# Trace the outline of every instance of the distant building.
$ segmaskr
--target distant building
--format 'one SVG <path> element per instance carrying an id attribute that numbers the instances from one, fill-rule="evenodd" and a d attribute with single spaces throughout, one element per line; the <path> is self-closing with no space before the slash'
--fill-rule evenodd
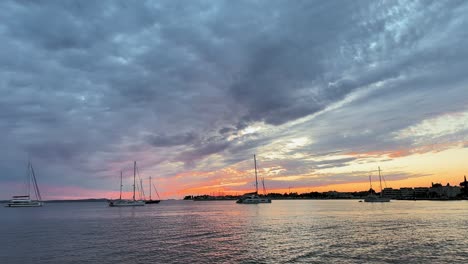
<path id="1" fill-rule="evenodd" d="M 384 197 L 392 199 L 399 199 L 401 195 L 401 193 L 399 189 L 388 188 L 384 188 L 382 192 L 383 196 Z"/>
<path id="2" fill-rule="evenodd" d="M 349 199 L 354 198 L 352 194 L 334 191 L 329 191 L 325 193 L 326 197 L 330 199 Z"/>
<path id="3" fill-rule="evenodd" d="M 466 178 L 466 176 L 464 176 L 464 181 L 460 183 L 461 190 L 462 192 L 465 196 L 466 197 L 468 197 L 468 182 Z"/>
<path id="4" fill-rule="evenodd" d="M 415 187 L 414 190 L 414 194 L 415 198 L 419 198 L 420 199 L 424 198 L 428 198 L 429 188 L 427 187 Z"/>
<path id="5" fill-rule="evenodd" d="M 404 188 L 400 188 L 400 198 L 404 200 L 408 200 L 413 199 L 415 198 L 414 193 L 414 192 L 413 188 L 409 187 L 402 187 Z"/>
<path id="6" fill-rule="evenodd" d="M 442 186 L 442 184 L 438 183 L 434 184 L 434 182 L 429 190 L 429 197 L 433 198 L 452 199 L 456 197 L 460 194 L 461 194 L 461 188 L 457 186 L 450 186 L 450 184 L 445 185 L 447 186 Z"/>

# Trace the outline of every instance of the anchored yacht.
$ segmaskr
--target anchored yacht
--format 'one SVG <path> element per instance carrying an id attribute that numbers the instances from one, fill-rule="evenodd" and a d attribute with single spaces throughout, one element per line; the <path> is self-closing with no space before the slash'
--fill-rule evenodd
<path id="1" fill-rule="evenodd" d="M 120 196 L 118 200 L 109 200 L 108 202 L 110 207 L 118 207 L 137 206 L 143 206 L 145 205 L 145 201 L 141 200 L 136 200 L 135 197 L 136 177 L 136 161 L 134 161 L 134 175 L 133 194 L 133 198 L 132 200 L 128 200 L 122 199 L 122 173 L 121 171 L 120 184 Z"/>
<path id="2" fill-rule="evenodd" d="M 375 195 L 374 193 L 370 193 L 364 200 L 366 202 L 390 202 L 390 198 L 383 197 L 382 184 L 381 170 L 379 166 L 378 168 L 380 185 L 380 196 Z M 371 176 L 369 175 L 370 186 L 370 190 L 372 190 L 372 185 Z"/>
<path id="3" fill-rule="evenodd" d="M 27 185 L 28 193 L 27 195 L 23 195 L 13 196 L 11 200 L 7 203 L 6 207 L 41 207 L 43 204 L 40 192 L 37 183 L 34 170 L 32 166 L 31 162 L 28 162 Z M 35 200 L 31 199 L 31 184 L 32 182 L 33 189 L 35 196 Z"/>
<path id="4" fill-rule="evenodd" d="M 254 154 L 255 177 L 256 183 L 256 188 L 255 192 L 249 193 L 247 193 L 241 196 L 236 202 L 236 203 L 245 204 L 250 204 L 267 203 L 271 203 L 271 199 L 267 197 L 260 197 L 258 194 L 258 181 L 257 172 L 256 157 Z"/>

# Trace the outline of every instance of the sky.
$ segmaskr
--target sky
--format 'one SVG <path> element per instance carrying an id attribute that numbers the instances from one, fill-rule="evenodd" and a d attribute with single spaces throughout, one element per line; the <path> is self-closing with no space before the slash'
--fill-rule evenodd
<path id="1" fill-rule="evenodd" d="M 28 159 L 32 162 L 43 199 L 118 198 L 120 175 L 122 170 L 124 197 L 131 197 L 134 160 L 148 196 L 148 177 L 152 178 L 162 198 L 181 198 L 185 195 L 212 194 L 240 194 L 253 190 L 255 181 L 253 155 L 257 155 L 258 174 L 269 192 L 358 191 L 369 189 L 369 175 L 373 177 L 376 188 L 379 165 L 387 187 L 430 186 L 431 182 L 459 185 L 468 169 L 468 1 L 442 1 L 289 1 L 283 0 L 239 1 L 11 1 L 0 1 L 0 200 L 24 193 Z"/>

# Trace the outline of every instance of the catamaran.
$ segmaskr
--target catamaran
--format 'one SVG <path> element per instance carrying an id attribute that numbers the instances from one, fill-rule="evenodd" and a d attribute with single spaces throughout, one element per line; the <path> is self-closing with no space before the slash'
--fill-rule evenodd
<path id="1" fill-rule="evenodd" d="M 364 200 L 366 202 L 390 202 L 390 199 L 385 197 L 383 197 L 382 184 L 382 182 L 381 171 L 380 166 L 378 167 L 380 186 L 380 196 L 378 196 L 371 192 Z M 371 176 L 369 176 L 370 186 L 370 190 L 372 190 L 372 185 Z"/>
<path id="2" fill-rule="evenodd" d="M 43 204 L 40 192 L 37 183 L 34 170 L 32 166 L 31 162 L 28 162 L 27 183 L 28 194 L 26 195 L 13 196 L 11 200 L 7 203 L 6 207 L 41 207 Z M 36 200 L 32 200 L 31 197 L 31 182 L 33 186 L 33 190 L 35 194 Z"/>
<path id="3" fill-rule="evenodd" d="M 256 188 L 255 192 L 247 193 L 241 196 L 236 202 L 236 203 L 247 204 L 269 203 L 271 203 L 271 199 L 267 197 L 260 197 L 258 194 L 258 183 L 257 170 L 256 157 L 254 154 L 255 179 L 256 180 L 255 184 Z"/>
<path id="4" fill-rule="evenodd" d="M 134 161 L 134 174 L 133 193 L 133 199 L 131 200 L 122 199 L 122 173 L 121 171 L 120 184 L 120 195 L 118 200 L 109 200 L 109 206 L 111 207 L 115 207 L 134 206 L 144 206 L 145 202 L 142 200 L 136 200 L 135 198 L 136 178 L 136 161 Z"/>
<path id="5" fill-rule="evenodd" d="M 148 204 L 155 204 L 160 203 L 160 199 L 159 194 L 154 184 L 152 186 L 151 179 L 151 175 L 149 178 L 149 192 L 150 190 L 149 196 L 149 200 L 146 200 L 145 203 Z M 159 199 L 157 200 L 152 200 L 152 194 L 151 190 L 153 186 Z"/>

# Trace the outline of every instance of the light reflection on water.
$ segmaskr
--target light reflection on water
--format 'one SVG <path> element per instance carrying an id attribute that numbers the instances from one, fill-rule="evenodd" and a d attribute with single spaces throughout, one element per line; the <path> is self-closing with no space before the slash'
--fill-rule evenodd
<path id="1" fill-rule="evenodd" d="M 0 263 L 228 263 L 417 263 L 462 263 L 468 261 L 468 201 L 443 202 L 437 201 L 394 201 L 380 204 L 360 203 L 356 200 L 301 200 L 283 201 L 275 200 L 271 204 L 245 205 L 236 204 L 232 201 L 209 201 L 203 202 L 181 201 L 164 201 L 159 204 L 142 207 L 110 208 L 104 203 L 76 203 L 48 204 L 42 208 L 0 208 Z"/>

